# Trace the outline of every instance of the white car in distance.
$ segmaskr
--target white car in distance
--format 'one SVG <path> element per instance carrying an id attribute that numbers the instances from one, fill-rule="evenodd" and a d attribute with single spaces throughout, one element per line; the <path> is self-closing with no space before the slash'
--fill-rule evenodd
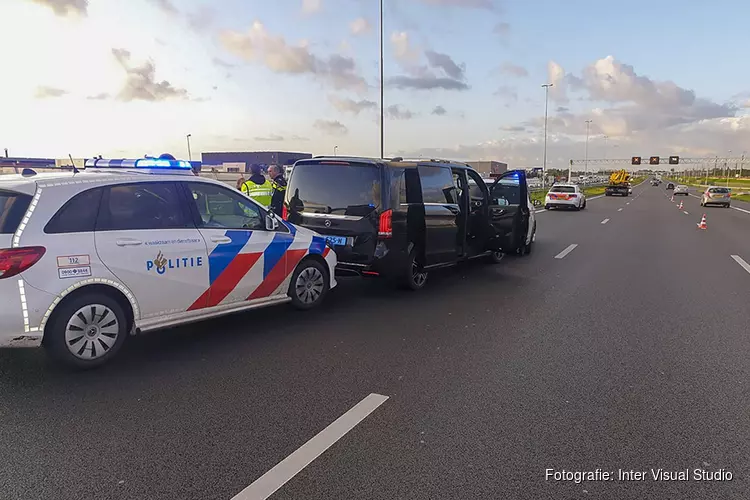
<path id="1" fill-rule="evenodd" d="M 545 209 L 549 210 L 553 208 L 571 208 L 575 210 L 586 209 L 586 198 L 580 186 L 575 184 L 557 184 L 552 187 L 545 197 Z"/>

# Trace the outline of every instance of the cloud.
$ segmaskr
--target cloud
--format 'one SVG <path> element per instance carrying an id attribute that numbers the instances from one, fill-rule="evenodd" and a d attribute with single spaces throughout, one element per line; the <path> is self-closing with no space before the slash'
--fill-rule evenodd
<path id="1" fill-rule="evenodd" d="M 413 118 L 414 114 L 410 111 L 402 108 L 398 105 L 389 105 L 385 110 L 385 114 L 387 118 L 397 120 L 408 120 Z"/>
<path id="2" fill-rule="evenodd" d="M 518 99 L 518 95 L 516 89 L 512 87 L 508 86 L 501 86 L 492 94 L 501 97 L 503 97 L 511 101 L 516 102 Z"/>
<path id="3" fill-rule="evenodd" d="M 89 100 L 107 100 L 111 98 L 110 94 L 106 93 L 100 93 L 95 95 L 89 96 L 86 98 Z"/>
<path id="4" fill-rule="evenodd" d="M 569 112 L 569 108 L 561 106 L 560 106 L 556 108 L 556 112 L 559 113 L 565 113 Z"/>
<path id="5" fill-rule="evenodd" d="M 694 91 L 683 88 L 670 81 L 656 81 L 636 73 L 632 66 L 619 62 L 612 55 L 598 60 L 585 67 L 579 76 L 565 73 L 562 67 L 552 60 L 548 66 L 550 81 L 556 85 L 550 89 L 550 97 L 559 103 L 568 103 L 568 91 L 582 93 L 584 98 L 610 107 L 596 107 L 585 113 L 577 115 L 566 112 L 557 115 L 555 119 L 574 133 L 581 133 L 585 119 L 593 119 L 592 132 L 612 136 L 626 136 L 637 132 L 660 130 L 678 125 L 699 122 L 706 120 L 735 117 L 738 109 L 735 103 L 718 103 L 696 96 Z"/>
<path id="6" fill-rule="evenodd" d="M 292 46 L 288 44 L 282 36 L 274 36 L 268 33 L 262 23 L 256 21 L 247 33 L 241 33 L 230 31 L 224 31 L 220 36 L 221 43 L 227 51 L 248 62 L 260 62 L 273 72 L 283 74 L 308 74 L 324 79 L 337 89 L 366 89 L 366 81 L 357 73 L 355 61 L 351 58 L 335 54 L 326 58 L 320 57 L 312 53 L 307 45 Z"/>
<path id="7" fill-rule="evenodd" d="M 170 15 L 179 15 L 179 11 L 170 0 L 147 0 L 156 6 L 164 12 Z"/>
<path id="8" fill-rule="evenodd" d="M 215 57 L 212 60 L 213 64 L 219 67 L 229 69 L 229 68 L 233 68 L 236 66 L 234 65 L 226 62 L 219 58 Z"/>
<path id="9" fill-rule="evenodd" d="M 88 15 L 88 8 L 89 0 L 31 0 L 34 2 L 52 9 L 55 14 L 62 17 L 69 16 L 79 16 L 84 17 Z"/>
<path id="10" fill-rule="evenodd" d="M 419 59 L 419 52 L 413 47 L 412 47 L 408 33 L 404 31 L 405 32 L 400 32 L 392 33 L 390 40 L 395 59 L 402 63 L 410 63 Z"/>
<path id="11" fill-rule="evenodd" d="M 367 19 L 361 17 L 354 20 L 350 23 L 350 32 L 354 35 L 362 35 L 370 32 L 373 29 Z"/>
<path id="12" fill-rule="evenodd" d="M 347 98 L 341 99 L 334 96 L 330 96 L 329 99 L 336 109 L 343 112 L 348 112 L 357 115 L 361 112 L 370 109 L 374 109 L 378 106 L 377 102 L 364 99 L 358 101 Z"/>
<path id="13" fill-rule="evenodd" d="M 313 126 L 318 129 L 327 134 L 337 136 L 342 136 L 348 134 L 348 128 L 339 121 L 331 120 L 316 120 Z"/>
<path id="14" fill-rule="evenodd" d="M 156 81 L 156 69 L 153 61 L 147 61 L 138 66 L 131 65 L 131 53 L 124 49 L 113 48 L 111 52 L 126 74 L 126 80 L 116 99 L 127 102 L 136 100 L 149 101 L 161 101 L 173 98 L 188 98 L 187 90 L 175 87 L 167 80 Z"/>
<path id="15" fill-rule="evenodd" d="M 496 2 L 492 0 L 419 0 L 425 4 L 435 6 L 457 7 L 464 8 L 470 8 L 494 10 L 497 8 Z"/>
<path id="16" fill-rule="evenodd" d="M 69 93 L 68 91 L 61 89 L 52 87 L 44 86 L 40 86 L 36 88 L 35 94 L 35 98 L 40 99 L 61 97 Z"/>
<path id="17" fill-rule="evenodd" d="M 526 130 L 527 129 L 523 126 L 518 126 L 506 125 L 508 126 L 504 126 L 500 127 L 501 130 L 511 132 L 521 132 Z"/>
<path id="18" fill-rule="evenodd" d="M 512 63 L 506 62 L 500 68 L 501 73 L 517 77 L 526 77 L 530 75 L 527 69 L 519 65 L 516 65 Z"/>
<path id="19" fill-rule="evenodd" d="M 254 137 L 254 140 L 264 142 L 262 141 L 271 142 L 281 142 L 285 140 L 283 136 L 275 134 L 270 134 L 269 136 L 263 137 Z"/>
<path id="20" fill-rule="evenodd" d="M 302 9 L 303 13 L 307 14 L 311 14 L 319 12 L 322 8 L 322 4 L 321 0 L 302 0 Z"/>
<path id="21" fill-rule="evenodd" d="M 447 114 L 447 110 L 442 106 L 438 105 L 432 110 L 431 114 L 439 116 L 443 116 Z"/>
<path id="22" fill-rule="evenodd" d="M 195 11 L 187 14 L 187 19 L 188 23 L 193 30 L 199 32 L 207 31 L 213 24 L 216 18 L 216 12 L 213 8 L 206 5 L 203 5 Z"/>
<path id="23" fill-rule="evenodd" d="M 401 89 L 426 90 L 438 89 L 451 90 L 466 90 L 470 88 L 465 79 L 465 64 L 458 64 L 448 55 L 430 50 L 426 50 L 424 54 L 428 65 L 402 64 L 409 75 L 399 75 L 389 78 L 387 83 L 392 86 Z"/>
<path id="24" fill-rule="evenodd" d="M 498 35 L 502 37 L 507 37 L 510 33 L 511 27 L 509 23 L 505 22 L 499 22 L 493 29 L 493 33 Z"/>

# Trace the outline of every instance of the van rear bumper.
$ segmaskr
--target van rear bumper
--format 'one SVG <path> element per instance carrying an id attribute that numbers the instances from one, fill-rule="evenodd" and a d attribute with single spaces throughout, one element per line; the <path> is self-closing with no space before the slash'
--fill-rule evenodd
<path id="1" fill-rule="evenodd" d="M 336 275 L 343 276 L 384 276 L 389 277 L 398 276 L 402 276 L 408 264 L 408 254 L 404 252 L 392 250 L 388 249 L 386 245 L 381 242 L 378 246 L 375 256 L 367 263 L 358 263 L 343 261 L 338 262 L 336 268 Z"/>

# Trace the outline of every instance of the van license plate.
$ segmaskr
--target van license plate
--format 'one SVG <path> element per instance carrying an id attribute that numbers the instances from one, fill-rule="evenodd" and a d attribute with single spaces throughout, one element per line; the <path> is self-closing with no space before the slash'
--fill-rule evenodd
<path id="1" fill-rule="evenodd" d="M 329 243 L 330 244 L 336 246 L 345 246 L 347 243 L 347 239 L 346 237 L 338 236 L 325 236 L 325 238 Z"/>

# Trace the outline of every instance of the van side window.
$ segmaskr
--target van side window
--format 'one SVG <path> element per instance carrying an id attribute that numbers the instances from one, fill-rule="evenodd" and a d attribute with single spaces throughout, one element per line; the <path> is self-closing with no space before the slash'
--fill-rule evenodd
<path id="1" fill-rule="evenodd" d="M 45 234 L 62 234 L 67 233 L 90 232 L 95 230 L 97 216 L 99 212 L 99 206 L 104 188 L 95 188 L 79 193 L 69 200 L 57 211 L 44 228 Z"/>
<path id="2" fill-rule="evenodd" d="M 419 180 L 419 175 L 417 170 L 413 168 L 401 169 L 403 168 L 393 168 L 391 174 L 392 180 L 391 203 L 391 207 L 396 207 L 401 204 L 408 203 L 422 203 L 421 190 Z"/>
<path id="3" fill-rule="evenodd" d="M 451 169 L 446 167 L 420 166 L 418 168 L 422 190 L 423 203 L 453 204 L 457 203 L 458 194 L 456 186 L 454 184 Z"/>

